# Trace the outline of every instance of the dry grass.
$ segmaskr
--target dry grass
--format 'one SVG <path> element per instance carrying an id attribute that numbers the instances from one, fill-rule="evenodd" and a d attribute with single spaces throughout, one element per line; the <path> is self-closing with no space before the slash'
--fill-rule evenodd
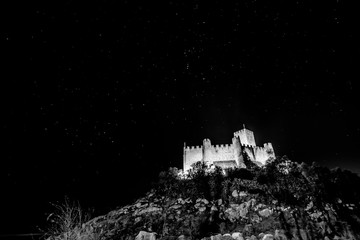
<path id="1" fill-rule="evenodd" d="M 83 210 L 78 202 L 70 202 L 68 198 L 65 198 L 65 202 L 62 204 L 52 204 L 55 209 L 53 213 L 49 215 L 47 219 L 50 223 L 48 229 L 44 231 L 44 238 L 50 240 L 97 240 L 98 236 L 92 232 L 89 228 L 84 228 L 83 224 L 90 220 L 90 214 Z"/>

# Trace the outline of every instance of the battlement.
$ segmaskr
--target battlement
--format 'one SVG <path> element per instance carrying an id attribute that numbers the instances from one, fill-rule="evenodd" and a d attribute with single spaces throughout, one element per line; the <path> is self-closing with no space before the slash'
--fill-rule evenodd
<path id="1" fill-rule="evenodd" d="M 273 147 L 271 143 L 266 143 L 262 146 L 256 146 L 254 135 L 254 133 L 244 127 L 244 129 L 234 132 L 234 136 L 231 144 L 221 144 L 211 145 L 210 139 L 204 138 L 202 146 L 184 146 L 184 172 L 190 169 L 192 164 L 199 161 L 204 162 L 208 164 L 220 164 L 221 166 L 228 167 L 234 166 L 234 162 L 238 167 L 244 167 L 245 165 L 243 161 L 244 159 L 244 152 L 249 156 L 250 160 L 254 162 L 259 165 L 264 165 L 268 159 L 275 156 L 274 153 Z"/>
<path id="2" fill-rule="evenodd" d="M 255 146 L 247 144 L 241 144 L 242 147 L 255 148 L 259 146 Z"/>
<path id="3" fill-rule="evenodd" d="M 184 149 L 185 151 L 196 150 L 202 149 L 202 146 L 188 146 L 184 147 Z"/>
<path id="4" fill-rule="evenodd" d="M 220 150 L 227 150 L 232 148 L 234 146 L 231 144 L 222 144 L 218 145 L 212 146 L 215 150 L 219 151 Z"/>

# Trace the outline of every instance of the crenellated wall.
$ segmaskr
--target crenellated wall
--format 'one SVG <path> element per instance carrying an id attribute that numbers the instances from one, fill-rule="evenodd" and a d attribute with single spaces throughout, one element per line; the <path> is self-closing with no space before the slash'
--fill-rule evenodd
<path id="1" fill-rule="evenodd" d="M 255 145 L 255 140 L 253 132 L 247 129 L 243 129 L 234 133 L 234 136 L 232 140 L 232 144 L 211 145 L 211 141 L 208 139 L 203 139 L 203 145 L 201 146 L 184 147 L 184 157 L 183 168 L 185 172 L 190 169 L 192 164 L 200 161 L 224 167 L 231 167 L 235 166 L 240 167 L 244 167 L 244 152 L 249 156 L 250 160 L 254 162 L 259 165 L 264 165 L 267 159 L 275 156 L 273 147 L 271 143 L 265 143 L 263 148 Z"/>
<path id="2" fill-rule="evenodd" d="M 192 164 L 198 162 L 198 161 L 202 161 L 203 157 L 203 153 L 202 146 L 193 146 L 189 147 L 185 147 L 184 150 L 184 161 L 183 165 L 184 167 L 184 171 L 186 171 L 190 169 Z"/>
<path id="3" fill-rule="evenodd" d="M 222 145 L 224 144 L 220 145 L 216 145 L 214 146 L 212 145 L 209 150 L 209 154 L 208 155 L 204 161 L 211 163 L 218 161 L 235 160 L 234 149 L 233 145 L 231 144 Z"/>
<path id="4" fill-rule="evenodd" d="M 266 143 L 265 142 L 264 147 L 256 147 L 254 148 L 255 156 L 256 161 L 257 161 L 264 165 L 269 158 L 274 157 L 275 157 L 273 148 L 271 143 Z"/>

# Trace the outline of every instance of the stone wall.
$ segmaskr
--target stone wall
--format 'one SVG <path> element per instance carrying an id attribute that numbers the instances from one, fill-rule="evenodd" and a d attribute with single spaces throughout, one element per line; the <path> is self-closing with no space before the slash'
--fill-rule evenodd
<path id="1" fill-rule="evenodd" d="M 203 139 L 203 146 L 184 147 L 184 156 L 183 169 L 185 172 L 190 169 L 192 164 L 199 161 L 203 161 L 209 164 L 219 165 L 228 167 L 233 165 L 234 161 L 238 167 L 243 167 L 243 162 L 244 152 L 249 156 L 250 160 L 255 162 L 260 165 L 264 165 L 266 161 L 271 157 L 275 157 L 274 151 L 271 143 L 265 143 L 263 147 L 256 146 L 255 141 L 254 135 L 252 131 L 245 129 L 243 129 L 234 133 L 234 137 L 232 140 L 232 144 L 211 145 L 211 141 L 208 139 Z M 227 160 L 230 163 L 226 163 Z"/>

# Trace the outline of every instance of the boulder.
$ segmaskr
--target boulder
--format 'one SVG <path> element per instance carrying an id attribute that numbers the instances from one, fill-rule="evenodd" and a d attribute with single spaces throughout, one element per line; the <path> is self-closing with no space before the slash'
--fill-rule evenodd
<path id="1" fill-rule="evenodd" d="M 263 238 L 265 234 L 264 233 L 260 233 L 258 236 L 259 239 L 262 239 Z"/>
<path id="2" fill-rule="evenodd" d="M 209 238 L 212 240 L 221 240 L 222 236 L 221 234 L 216 234 L 218 235 L 212 236 Z"/>
<path id="3" fill-rule="evenodd" d="M 211 208 L 211 211 L 218 211 L 218 209 L 214 204 Z"/>
<path id="4" fill-rule="evenodd" d="M 240 191 L 239 196 L 240 197 L 246 197 L 247 195 L 247 193 L 243 191 Z"/>
<path id="5" fill-rule="evenodd" d="M 240 218 L 240 213 L 239 215 L 238 207 L 234 208 L 234 207 L 230 208 L 229 208 L 225 210 L 225 213 L 227 213 L 227 218 L 232 222 L 234 222 Z"/>
<path id="6" fill-rule="evenodd" d="M 235 190 L 232 192 L 232 196 L 235 198 L 237 198 L 239 196 L 237 190 Z"/>
<path id="7" fill-rule="evenodd" d="M 248 213 L 248 209 L 249 207 L 248 203 L 242 203 L 237 210 L 238 210 L 239 214 L 242 218 L 245 218 Z"/>
<path id="8" fill-rule="evenodd" d="M 274 236 L 271 234 L 265 234 L 262 239 L 263 240 L 274 240 Z"/>
<path id="9" fill-rule="evenodd" d="M 199 206 L 199 211 L 202 212 L 204 212 L 206 209 L 206 207 L 204 206 L 200 207 Z"/>
<path id="10" fill-rule="evenodd" d="M 236 240 L 244 240 L 244 239 L 241 233 L 239 232 L 235 232 L 232 234 L 232 238 Z"/>
<path id="11" fill-rule="evenodd" d="M 223 240 L 232 240 L 231 234 L 227 233 L 225 234 L 223 234 L 222 239 Z"/>
<path id="12" fill-rule="evenodd" d="M 261 217 L 269 217 L 272 213 L 272 211 L 270 209 L 266 208 L 262 210 L 261 210 L 258 212 Z"/>
<path id="13" fill-rule="evenodd" d="M 144 231 L 140 231 L 138 235 L 136 236 L 135 240 L 156 240 L 156 233 L 153 232 L 151 233 Z"/>
<path id="14" fill-rule="evenodd" d="M 186 237 L 184 235 L 180 235 L 177 239 L 178 240 L 186 240 Z"/>

